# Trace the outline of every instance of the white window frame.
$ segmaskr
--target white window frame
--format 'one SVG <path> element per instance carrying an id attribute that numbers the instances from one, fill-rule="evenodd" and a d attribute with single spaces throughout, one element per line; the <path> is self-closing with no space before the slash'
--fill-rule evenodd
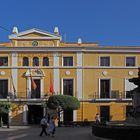
<path id="1" fill-rule="evenodd" d="M 0 56 L 0 58 L 4 58 L 4 57 L 8 58 L 7 66 L 3 65 L 4 66 L 0 66 L 1 67 L 8 67 L 9 65 L 9 57 L 7 56 Z"/>
<path id="2" fill-rule="evenodd" d="M 12 89 L 13 87 L 11 83 L 11 81 L 12 83 L 11 78 L 0 78 L 0 80 L 8 80 L 8 92 L 12 92 Z"/>
<path id="3" fill-rule="evenodd" d="M 101 90 L 100 92 L 100 86 L 101 80 L 109 80 L 110 81 L 110 85 L 109 90 L 110 90 L 109 94 L 109 98 L 103 98 L 106 99 L 110 99 L 111 98 L 111 94 L 112 84 L 112 79 L 110 78 L 99 78 L 99 82 L 98 80 L 99 84 L 99 88 L 98 86 L 99 90 L 98 89 L 99 93 L 99 99 L 102 99 L 100 94 Z"/>
<path id="4" fill-rule="evenodd" d="M 102 67 L 111 67 L 111 57 L 109 56 L 99 56 L 99 66 Z M 110 65 L 108 66 L 101 66 L 101 58 L 104 57 L 108 57 L 110 61 Z"/>
<path id="5" fill-rule="evenodd" d="M 67 67 L 73 67 L 74 65 L 74 56 L 63 56 L 62 59 L 62 66 Z M 64 66 L 64 57 L 72 57 L 73 61 L 73 66 Z"/>
<path id="6" fill-rule="evenodd" d="M 125 67 L 136 67 L 137 65 L 137 61 L 136 56 L 125 56 Z M 126 66 L 126 59 L 129 57 L 134 57 L 135 59 L 135 66 Z"/>
<path id="7" fill-rule="evenodd" d="M 61 94 L 64 95 L 63 92 L 63 81 L 66 80 L 73 80 L 73 95 L 75 98 L 74 92 L 75 94 L 74 90 L 75 92 L 74 82 L 74 78 L 62 78 L 61 81 L 62 85 L 61 83 Z"/>

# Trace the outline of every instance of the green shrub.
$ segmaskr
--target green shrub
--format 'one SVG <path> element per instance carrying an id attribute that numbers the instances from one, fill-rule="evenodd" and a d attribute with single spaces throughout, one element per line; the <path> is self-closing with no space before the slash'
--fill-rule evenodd
<path id="1" fill-rule="evenodd" d="M 50 96 L 48 100 L 48 104 L 47 104 L 50 109 L 55 109 L 59 107 L 60 107 L 64 110 L 76 110 L 80 108 L 80 103 L 78 99 L 72 96 L 66 95 L 53 95 L 55 96 Z"/>
<path id="2" fill-rule="evenodd" d="M 11 108 L 11 102 L 0 102 L 0 113 L 8 113 L 9 111 L 10 106 Z"/>

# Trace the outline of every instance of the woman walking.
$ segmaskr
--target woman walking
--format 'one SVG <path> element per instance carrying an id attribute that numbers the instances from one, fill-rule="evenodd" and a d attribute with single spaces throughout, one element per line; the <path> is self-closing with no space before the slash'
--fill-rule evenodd
<path id="1" fill-rule="evenodd" d="M 50 136 L 54 137 L 55 131 L 55 127 L 56 129 L 55 124 L 55 120 L 53 116 L 52 116 L 49 122 L 49 129 L 48 130 L 49 134 L 47 135 L 52 135 Z"/>

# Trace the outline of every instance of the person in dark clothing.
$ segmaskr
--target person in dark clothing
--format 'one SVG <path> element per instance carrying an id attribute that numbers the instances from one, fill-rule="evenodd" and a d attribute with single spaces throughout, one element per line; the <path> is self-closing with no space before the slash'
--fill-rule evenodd
<path id="1" fill-rule="evenodd" d="M 42 130 L 40 134 L 40 136 L 42 136 L 44 132 L 47 137 L 46 126 L 47 128 L 47 120 L 44 116 L 41 120 L 40 125 L 41 123 Z"/>
<path id="2" fill-rule="evenodd" d="M 47 123 L 48 125 L 50 120 L 50 116 L 49 112 L 46 116 Z"/>

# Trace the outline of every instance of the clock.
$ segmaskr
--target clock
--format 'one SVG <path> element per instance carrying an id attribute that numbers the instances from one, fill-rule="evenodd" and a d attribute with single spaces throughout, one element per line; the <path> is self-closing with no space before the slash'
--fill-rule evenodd
<path id="1" fill-rule="evenodd" d="M 38 46 L 38 42 L 37 41 L 33 41 L 32 44 L 32 46 Z"/>

